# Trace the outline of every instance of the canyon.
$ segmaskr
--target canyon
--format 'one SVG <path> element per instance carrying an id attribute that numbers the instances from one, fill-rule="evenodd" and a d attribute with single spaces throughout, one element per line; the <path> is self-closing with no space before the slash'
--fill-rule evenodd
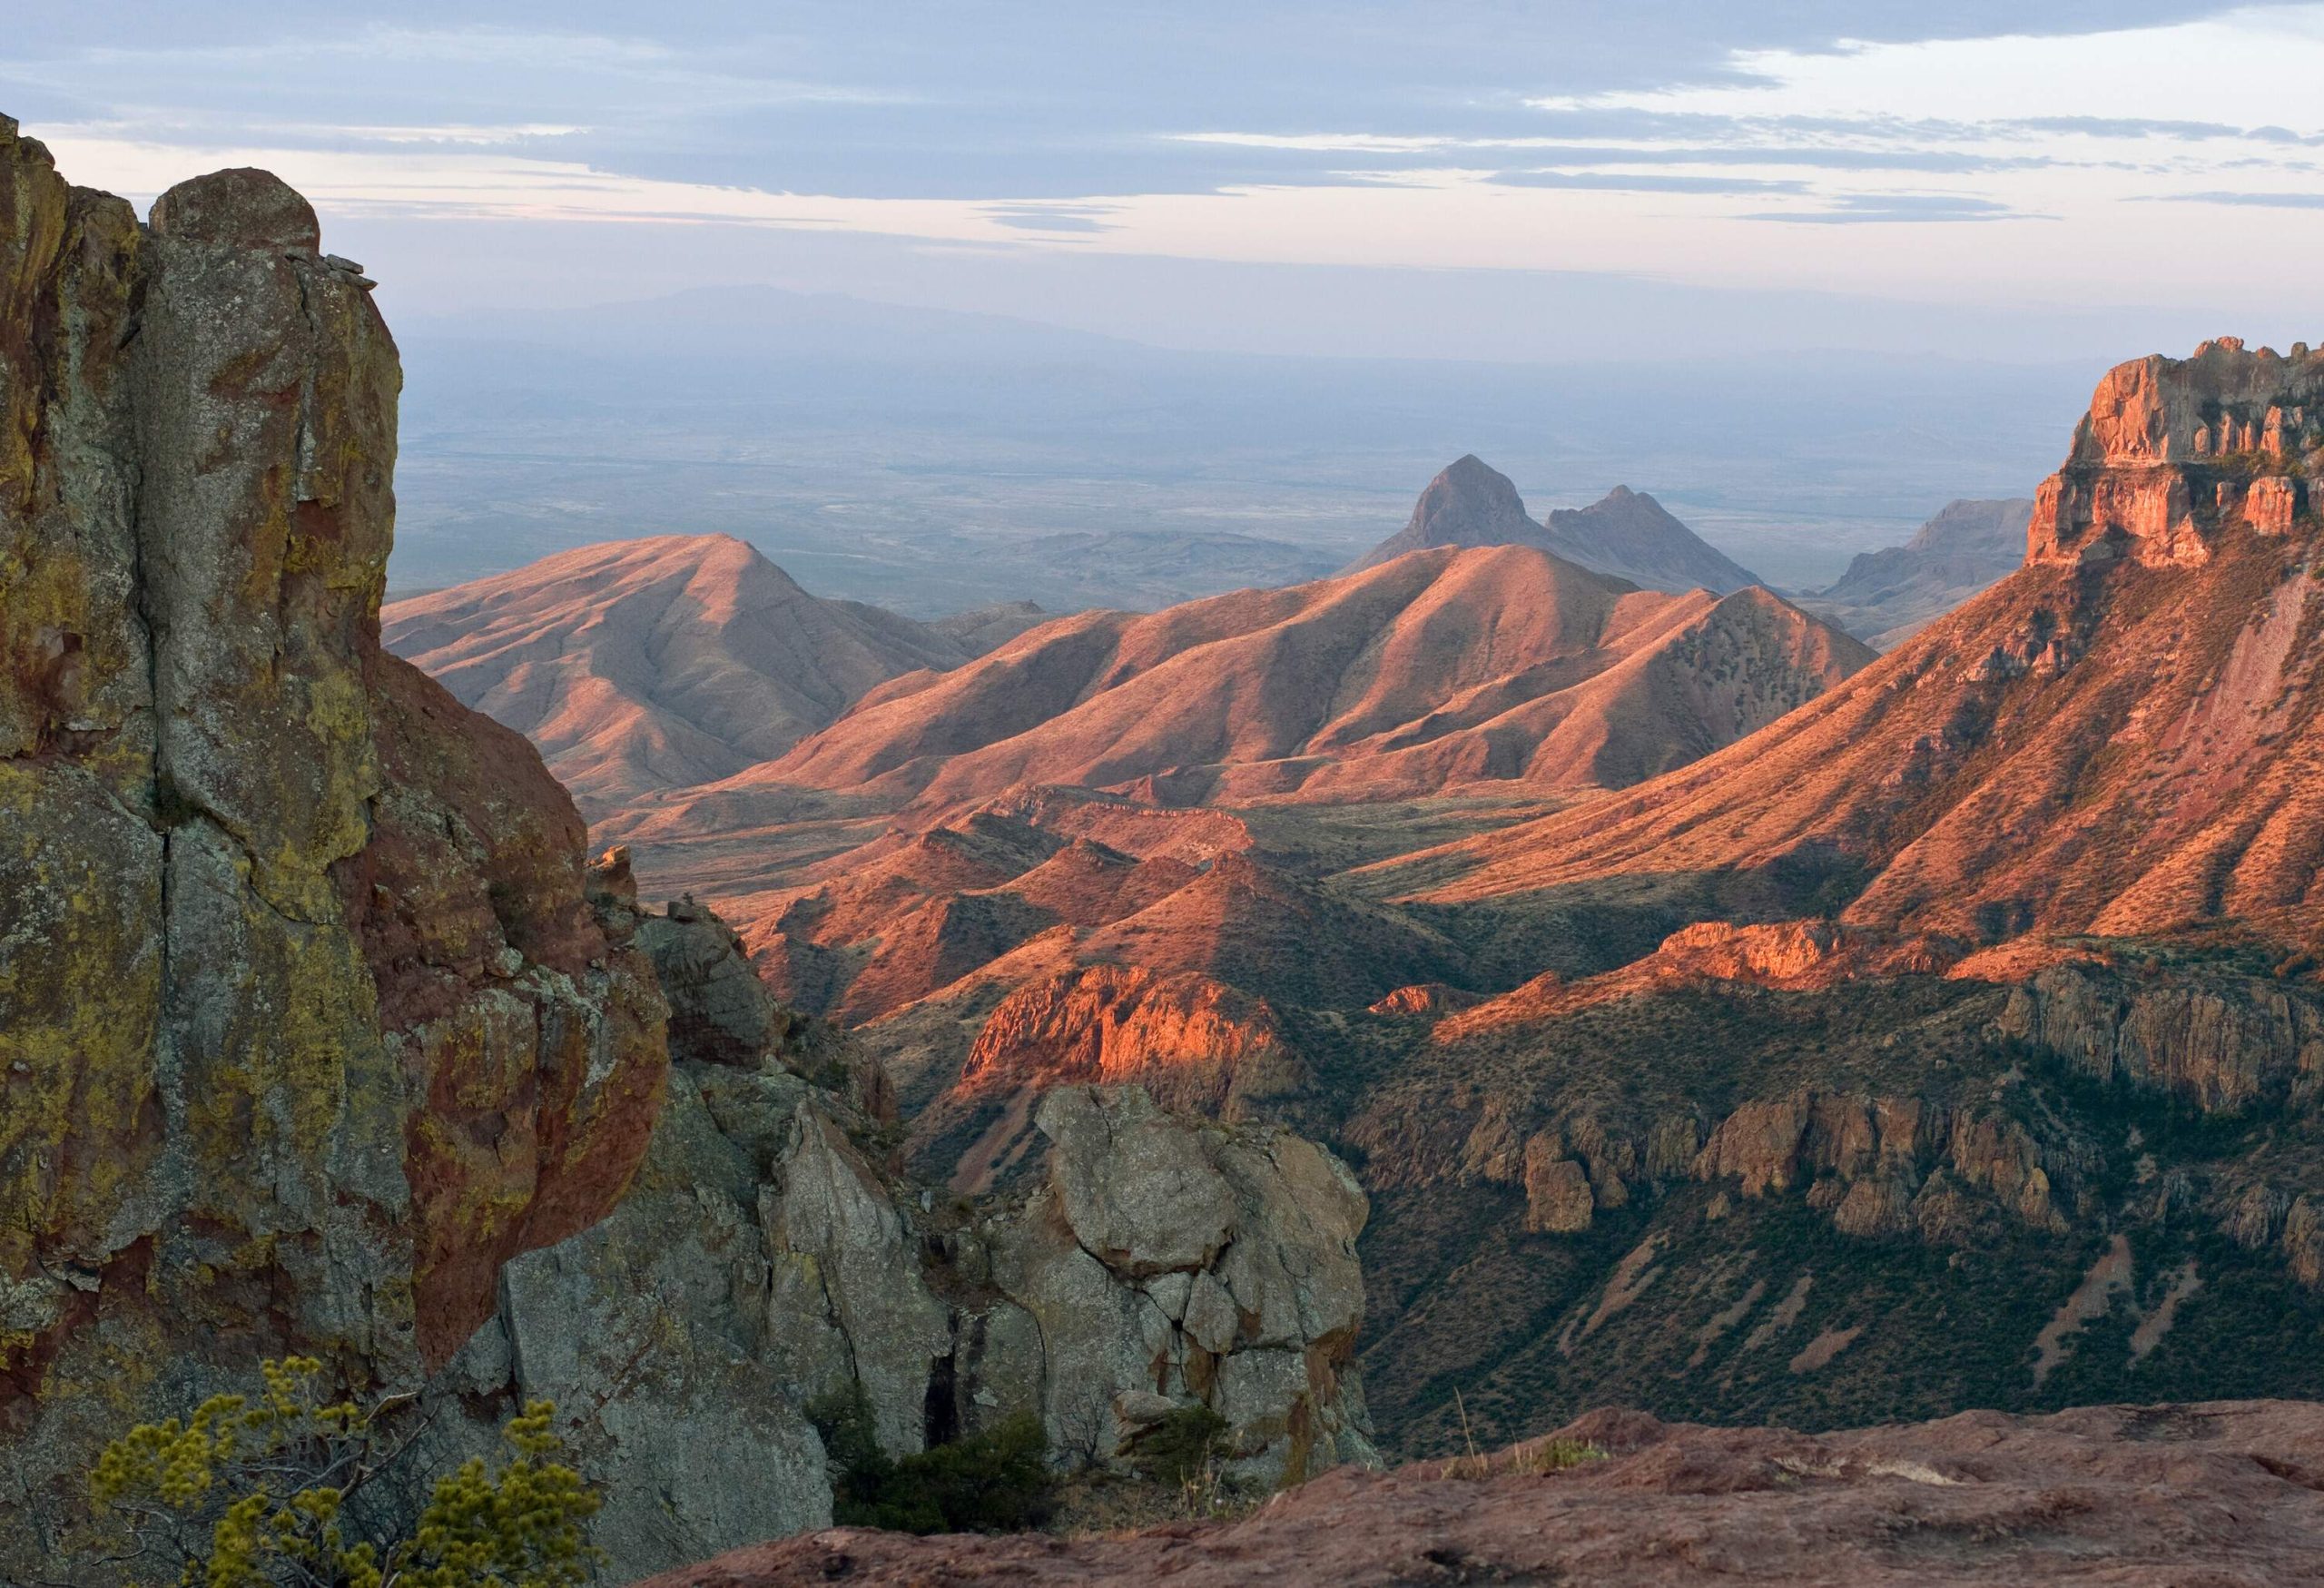
<path id="1" fill-rule="evenodd" d="M 1784 1582 L 2171 1577 L 2196 1554 L 2224 1581 L 2271 1581 L 2318 1546 L 2313 1399 L 2324 1396 L 2324 354 L 2218 341 L 2110 371 L 1994 582 L 2017 508 L 1964 503 L 1802 607 L 1770 592 L 1634 492 L 1540 522 L 1472 456 L 1428 486 L 1405 532 L 1346 574 L 1131 613 L 986 609 L 927 625 L 811 595 L 742 542 L 711 535 L 623 541 L 388 605 L 400 364 L 361 267 L 325 251 L 312 208 L 264 172 L 216 172 L 133 209 L 63 180 L 42 145 L 0 125 L 0 1573 L 38 1576 L 71 1535 L 95 1449 L 289 1351 L 316 1356 L 348 1393 L 411 1406 L 428 1468 L 491 1449 L 503 1416 L 537 1397 L 607 1497 L 596 1530 L 615 1576 L 704 1587 L 817 1580 L 1242 1580 L 1293 1563 L 1359 1580 L 1737 1571 Z M 1092 1537 L 924 1542 L 833 1529 L 827 1408 L 844 1402 L 891 1460 L 1029 1418 L 1057 1459 L 1115 1471 L 1175 1415 L 1207 1413 L 1226 1475 L 1277 1497 L 1247 1519 Z"/>

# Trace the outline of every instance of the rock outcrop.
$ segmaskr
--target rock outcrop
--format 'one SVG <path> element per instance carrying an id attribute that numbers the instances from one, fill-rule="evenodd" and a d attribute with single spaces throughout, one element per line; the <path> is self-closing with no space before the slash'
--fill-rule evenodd
<path id="1" fill-rule="evenodd" d="M 1998 1029 L 2063 1057 L 2094 1080 L 2170 1092 L 2205 1110 L 2225 1112 L 2260 1104 L 2306 1109 L 2324 1095 L 2324 1000 L 2311 983 L 2256 975 L 2140 979 L 2094 964 L 2065 964 L 2043 971 L 2013 989 Z"/>
<path id="2" fill-rule="evenodd" d="M 2282 537 L 2323 508 L 2313 479 L 2324 468 L 2324 354 L 2297 343 L 2287 357 L 2266 349 L 2250 352 L 2239 338 L 2205 342 L 2185 361 L 2155 356 L 2117 367 L 2101 382 L 2065 464 L 2041 492 L 2027 551 L 2030 561 L 2072 567 L 2124 558 L 2156 567 L 2196 566 L 2210 561 L 2221 534 L 2240 528 Z"/>
<path id="3" fill-rule="evenodd" d="M 2097 1407 L 2033 1418 L 1977 1411 L 1935 1422 L 1811 1435 L 1769 1427 L 1724 1429 L 1667 1424 L 1638 1413 L 1594 1412 L 1553 1434 L 1470 1463 L 1423 1462 L 1384 1475 L 1346 1472 L 1311 1484 L 1246 1520 L 1077 1539 L 913 1539 L 842 1529 L 741 1553 L 658 1576 L 642 1588 L 780 1588 L 832 1582 L 1062 1584 L 1163 1582 L 1221 1588 L 1264 1581 L 1327 1582 L 1364 1588 L 1418 1583 L 1569 1582 L 1677 1588 L 1719 1578 L 1783 1588 L 2090 1582 L 2147 1588 L 2192 1583 L 2258 1588 L 2313 1579 L 2324 1532 L 2313 1453 L 2324 1435 L 2324 1409 L 2295 1401 Z"/>
<path id="4" fill-rule="evenodd" d="M 12 1493 L 0 1510 L 0 1553 L 44 1548 L 44 1519 L 62 1520 L 88 1452 L 141 1410 L 179 1406 L 268 1354 L 314 1353 L 351 1387 L 413 1390 L 490 1316 L 507 1260 L 588 1228 L 615 1204 L 645 1150 L 665 1080 L 663 1000 L 645 955 L 584 898 L 581 822 L 530 748 L 379 648 L 375 627 L 392 526 L 398 356 L 357 268 L 320 252 L 316 218 L 300 196 L 265 173 L 228 170 L 171 189 L 142 228 L 125 202 L 66 185 L 40 145 L 0 121 L 0 1435 Z"/>
<path id="5" fill-rule="evenodd" d="M 535 1397 L 556 1399 L 566 1438 L 608 1497 L 595 1533 L 622 1580 L 753 1541 L 830 1523 L 832 1489 L 814 1416 L 859 1400 L 882 1447 L 896 1456 L 1026 1414 L 1039 1418 L 1059 1465 L 1111 1464 L 1170 1408 L 1208 1405 L 1228 1424 L 1223 1449 L 1241 1474 L 1271 1484 L 1375 1457 L 1353 1354 L 1364 1298 L 1354 1246 L 1367 1207 L 1348 1172 L 1323 1149 L 1274 1128 L 1206 1126 L 1163 1112 L 1137 1090 L 1073 1088 L 1051 1093 L 1038 1117 L 1047 1152 L 1016 1194 L 975 1204 L 923 1190 L 895 1170 L 843 1059 L 808 1039 L 736 1062 L 730 1047 L 675 1048 L 667 1102 L 635 1187 L 610 1215 L 582 1234 L 507 1266 L 497 1314 L 431 1386 L 430 1466 L 488 1447 L 498 1416 Z"/>
<path id="6" fill-rule="evenodd" d="M 1276 1097 L 1297 1090 L 1305 1073 L 1267 1004 L 1196 972 L 1159 973 L 1136 967 L 1098 963 L 1027 985 L 1004 997 L 980 1030 L 964 1064 L 958 1089 L 964 1096 L 1060 1084 L 1137 1084 L 1175 1110 L 1237 1118 L 1246 1099 Z"/>

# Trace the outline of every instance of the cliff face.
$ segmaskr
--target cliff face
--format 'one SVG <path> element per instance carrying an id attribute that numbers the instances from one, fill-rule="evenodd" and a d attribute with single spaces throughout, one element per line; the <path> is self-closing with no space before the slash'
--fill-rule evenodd
<path id="1" fill-rule="evenodd" d="M 829 1518 L 830 1476 L 808 1406 L 860 1393 L 892 1455 L 1029 1411 L 1060 1451 L 1106 1462 L 1175 1406 L 1206 1403 L 1225 1415 L 1241 1469 L 1270 1479 L 1371 1454 L 1353 1355 L 1364 1293 L 1354 1248 L 1367 1206 L 1336 1159 L 1278 1129 L 1183 1121 L 1134 1091 L 1060 1091 L 1034 1121 L 1044 1149 L 1014 1190 L 972 1208 L 914 1185 L 891 1161 L 894 1102 L 880 1067 L 793 1024 L 718 918 L 689 903 L 642 910 L 621 852 L 586 870 L 583 824 L 533 749 L 380 648 L 378 612 L 392 527 L 397 355 L 357 267 L 320 252 L 313 212 L 271 175 L 227 171 L 172 189 L 142 228 L 124 203 L 67 187 L 39 146 L 0 131 L 0 1573 L 45 1573 L 94 1449 L 134 1421 L 178 1412 L 274 1355 L 311 1352 L 350 1394 L 414 1396 L 417 1471 L 491 1448 L 510 1409 L 546 1395 L 607 1499 L 599 1535 L 629 1575 Z"/>
<path id="2" fill-rule="evenodd" d="M 2152 357 L 2119 366 L 2103 379 L 2078 430 L 2068 462 L 2042 489 L 2029 537 L 2029 561 L 2073 566 L 2130 557 L 2147 566 L 2193 566 L 2209 562 L 2221 532 L 2241 524 L 2266 535 L 2289 535 L 2297 520 L 2319 509 L 2314 477 L 2324 469 L 2324 355 L 2297 343 L 2287 357 L 2266 349 L 2250 352 L 2239 338 L 2205 342 L 2188 360 Z"/>
<path id="3" fill-rule="evenodd" d="M 531 749 L 379 648 L 376 623 L 392 527 L 398 356 L 357 267 L 322 253 L 312 211 L 271 175 L 225 171 L 172 189 L 141 229 L 126 203 L 64 183 L 43 149 L 0 120 L 0 1440 L 28 1499 L 131 1416 L 291 1348 L 322 1356 L 350 1385 L 412 1389 L 492 1312 L 502 1264 L 590 1225 L 615 1204 L 644 1150 L 665 1080 L 664 1005 L 648 963 L 583 898 L 581 824 Z M 52 1508 L 10 1504 L 0 1535 Z"/>
<path id="4" fill-rule="evenodd" d="M 569 1442 L 608 1495 L 595 1532 L 620 1580 L 831 1520 L 824 1451 L 809 1415 L 820 1403 L 860 1395 L 881 1444 L 895 1456 L 1025 1414 L 1039 1419 L 1063 1465 L 1110 1462 L 1175 1406 L 1208 1405 L 1229 1425 L 1223 1453 L 1241 1474 L 1268 1483 L 1373 1456 L 1354 1348 L 1364 1297 L 1354 1246 L 1368 1204 L 1332 1155 L 1276 1128 L 1212 1126 L 1165 1113 L 1139 1090 L 1065 1086 L 1040 1102 L 1017 1187 L 974 1203 L 924 1189 L 895 1168 L 879 1071 L 822 1031 L 770 1041 L 772 1012 L 727 929 L 704 912 L 639 912 L 615 865 L 600 877 L 609 917 L 634 922 L 671 992 L 673 1066 L 668 1100 L 635 1185 L 611 1215 L 579 1235 L 507 1265 L 497 1313 L 431 1386 L 426 1465 L 439 1468 L 491 1445 L 499 1414 L 537 1396 L 555 1399 Z"/>

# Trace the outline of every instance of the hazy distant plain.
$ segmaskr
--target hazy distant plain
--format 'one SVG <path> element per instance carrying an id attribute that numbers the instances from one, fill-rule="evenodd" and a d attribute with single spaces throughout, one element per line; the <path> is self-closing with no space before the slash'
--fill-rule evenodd
<path id="1" fill-rule="evenodd" d="M 1163 350 L 1016 321 L 747 289 L 517 320 L 426 323 L 403 334 L 408 375 L 393 588 L 404 594 L 505 569 L 577 544 L 650 534 L 726 532 L 751 541 L 816 593 L 867 600 L 920 616 L 1024 597 L 1049 607 L 1139 607 L 1330 573 L 1399 527 L 1430 476 L 1470 450 L 1514 478 L 1532 513 L 1590 501 L 1618 482 L 1653 492 L 1716 545 L 1781 588 L 1815 588 L 1836 578 L 1854 552 L 1894 543 L 1954 497 L 2029 495 L 2099 370 L 1812 353 L 1719 362 L 1571 366 L 1239 357 Z"/>

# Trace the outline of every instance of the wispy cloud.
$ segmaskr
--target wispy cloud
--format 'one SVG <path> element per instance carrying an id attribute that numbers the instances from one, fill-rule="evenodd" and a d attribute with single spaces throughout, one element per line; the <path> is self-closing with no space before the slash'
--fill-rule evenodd
<path id="1" fill-rule="evenodd" d="M 2242 207 L 2305 210 L 2324 210 L 2324 192 L 2255 192 L 2202 191 L 2182 193 L 2142 195 L 2146 202 L 2211 204 Z"/>
<path id="2" fill-rule="evenodd" d="M 1824 225 L 1994 222 L 2010 220 L 2043 220 L 2055 218 L 2018 211 L 2003 202 L 1969 196 L 1932 194 L 1856 194 L 1831 195 L 1820 208 L 1756 212 L 1741 217 L 1748 221 Z"/>
<path id="3" fill-rule="evenodd" d="M 1761 179 L 1662 173 L 1630 173 L 1602 171 L 1521 170 L 1494 173 L 1488 180 L 1498 186 L 1637 193 L 1718 194 L 1766 194 L 1777 192 L 1802 192 L 1809 191 L 1809 183 L 1798 179 Z"/>
<path id="4" fill-rule="evenodd" d="M 2185 20 L 2195 0 L 2119 0 L 2123 25 L 2091 31 L 2087 0 L 1861 9 L 1876 42 L 1834 43 L 1820 8 L 1577 0 L 1549 8 L 1471 4 L 1358 19 L 1326 0 L 1251 7 L 1194 0 L 1160 20 L 1132 8 L 932 7 L 902 30 L 832 0 L 704 15 L 576 8 L 562 28 L 428 25 L 452 0 L 413 0 L 410 25 L 317 24 L 290 34 L 177 21 L 128 41 L 48 26 L 0 42 L 0 101 L 22 105 L 78 178 L 144 197 L 192 172 L 230 163 L 271 164 L 313 194 L 327 215 L 810 230 L 1022 259 L 1110 255 L 1228 263 L 1608 272 L 1709 285 L 2061 301 L 2202 288 L 2231 251 L 2250 291 L 2305 292 L 2324 173 L 2306 160 L 2324 141 L 2324 3 L 2230 10 Z M 2218 205 L 2200 230 L 2149 200 Z M 2095 259 L 2137 259 L 2138 271 L 2093 272 Z M 2045 36 L 2044 15 L 2081 29 Z"/>
<path id="5" fill-rule="evenodd" d="M 1111 206 L 1082 204 L 1024 204 L 984 206 L 983 213 L 998 224 L 1028 232 L 1055 233 L 1097 233 L 1110 229 L 1107 217 L 1114 212 Z"/>

